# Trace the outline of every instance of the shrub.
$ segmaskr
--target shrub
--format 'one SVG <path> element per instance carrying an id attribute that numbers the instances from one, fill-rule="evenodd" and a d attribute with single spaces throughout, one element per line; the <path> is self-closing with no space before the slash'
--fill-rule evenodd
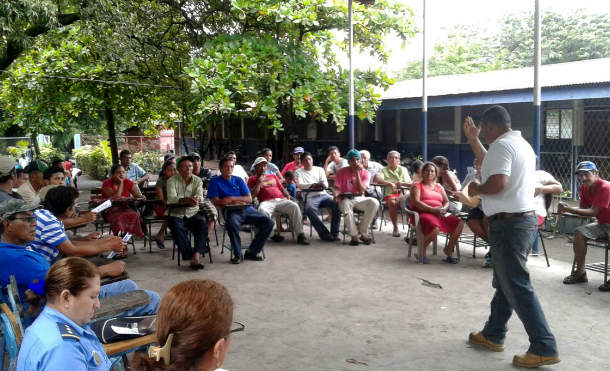
<path id="1" fill-rule="evenodd" d="M 39 158 L 44 161 L 50 166 L 54 160 L 64 160 L 65 156 L 64 152 L 57 148 L 56 148 L 49 144 L 43 144 L 39 146 L 40 154 Z"/>
<path id="2" fill-rule="evenodd" d="M 109 153 L 109 149 L 104 147 L 108 147 L 106 143 L 102 142 L 100 145 L 96 146 L 87 145 L 73 150 L 74 155 L 79 167 L 87 174 L 93 178 L 99 180 L 105 179 L 108 171 L 111 166 L 111 159 Z"/>
<path id="3" fill-rule="evenodd" d="M 163 154 L 159 152 L 152 151 L 150 152 L 138 152 L 133 155 L 133 162 L 143 168 L 146 172 L 151 173 L 156 173 L 160 171 L 163 164 Z"/>

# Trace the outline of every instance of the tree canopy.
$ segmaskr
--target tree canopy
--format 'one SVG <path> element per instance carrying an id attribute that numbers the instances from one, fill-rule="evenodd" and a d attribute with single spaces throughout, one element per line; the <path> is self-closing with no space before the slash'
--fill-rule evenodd
<path id="1" fill-rule="evenodd" d="M 534 55 L 534 26 L 533 13 L 520 13 L 505 16 L 501 21 L 501 26 L 497 32 L 483 31 L 479 25 L 465 25 L 457 27 L 446 39 L 434 46 L 434 51 L 428 62 L 430 76 L 467 73 L 532 66 Z M 549 64 L 598 58 L 610 56 L 610 20 L 607 14 L 594 15 L 580 11 L 570 14 L 561 14 L 551 11 L 544 11 L 542 15 L 542 64 Z M 408 79 L 421 78 L 421 61 L 412 61 L 396 74 L 396 79 Z"/>

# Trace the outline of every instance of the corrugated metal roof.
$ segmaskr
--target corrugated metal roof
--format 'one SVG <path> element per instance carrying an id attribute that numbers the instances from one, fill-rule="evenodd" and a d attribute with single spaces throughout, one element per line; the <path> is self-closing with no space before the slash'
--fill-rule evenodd
<path id="1" fill-rule="evenodd" d="M 533 67 L 522 68 L 457 75 L 451 75 L 431 77 L 427 79 L 428 96 L 440 96 L 495 91 L 500 91 L 533 88 L 534 71 Z M 610 58 L 602 58 L 548 65 L 542 65 L 540 73 L 541 87 L 550 87 L 601 83 L 610 82 Z M 400 81 L 396 83 L 381 96 L 383 100 L 419 97 L 422 95 L 422 79 Z"/>

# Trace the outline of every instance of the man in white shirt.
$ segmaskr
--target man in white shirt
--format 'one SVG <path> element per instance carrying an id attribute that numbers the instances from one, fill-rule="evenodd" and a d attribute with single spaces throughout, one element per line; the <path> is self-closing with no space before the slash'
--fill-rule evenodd
<path id="1" fill-rule="evenodd" d="M 340 169 L 349 165 L 346 159 L 342 158 L 339 149 L 335 146 L 330 146 L 329 149 L 329 155 L 326 160 L 323 167 L 326 175 L 327 179 L 334 180 L 336 172 Z"/>
<path id="2" fill-rule="evenodd" d="M 247 183 L 249 177 L 247 173 L 244 168 L 240 165 L 238 165 L 236 161 L 237 159 L 236 154 L 234 151 L 230 151 L 226 153 L 224 157 L 232 160 L 234 164 L 233 174 L 231 175 L 236 176 L 241 178 Z"/>
<path id="3" fill-rule="evenodd" d="M 513 364 L 520 367 L 536 367 L 560 362 L 556 342 L 530 281 L 529 271 L 526 266 L 528 254 L 537 235 L 537 221 L 534 209 L 536 155 L 529 144 L 522 137 L 520 132 L 511 130 L 510 115 L 502 106 L 492 106 L 483 113 L 480 130 L 474 124 L 471 118 L 467 116 L 464 126 L 464 132 L 477 159 L 482 160 L 482 184 L 471 183 L 468 189 L 469 196 L 481 195 L 483 210 L 489 221 L 489 240 L 491 257 L 493 265 L 493 279 L 492 286 L 496 289 L 491 304 L 490 315 L 482 331 L 470 333 L 469 344 L 484 347 L 493 351 L 502 351 L 508 323 L 513 311 L 516 311 L 525 328 L 530 340 L 530 347 L 524 355 L 514 355 Z M 489 145 L 489 151 L 485 150 L 478 138 L 480 131 Z"/>
<path id="4" fill-rule="evenodd" d="M 324 170 L 320 167 L 313 166 L 313 160 L 310 152 L 304 152 L 301 156 L 301 162 L 304 166 L 296 170 L 295 175 L 296 181 L 299 188 L 306 197 L 306 202 L 303 215 L 307 216 L 321 239 L 327 241 L 335 241 L 339 240 L 338 234 L 339 230 L 340 215 L 338 207 L 331 196 L 324 190 L 329 187 Z M 317 212 L 320 207 L 329 209 L 331 213 L 331 230 L 329 231 L 324 224 L 318 217 Z"/>

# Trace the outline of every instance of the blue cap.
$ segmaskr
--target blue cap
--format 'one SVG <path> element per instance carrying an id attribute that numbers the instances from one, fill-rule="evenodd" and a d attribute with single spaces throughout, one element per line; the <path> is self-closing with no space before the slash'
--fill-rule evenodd
<path id="1" fill-rule="evenodd" d="M 346 155 L 346 159 L 349 161 L 351 158 L 356 157 L 359 159 L 362 159 L 361 155 L 359 151 L 355 149 L 352 149 L 348 151 Z"/>
<path id="2" fill-rule="evenodd" d="M 577 166 L 575 172 L 577 174 L 582 171 L 598 172 L 596 171 L 598 171 L 597 167 L 594 162 L 588 161 L 581 161 Z"/>

